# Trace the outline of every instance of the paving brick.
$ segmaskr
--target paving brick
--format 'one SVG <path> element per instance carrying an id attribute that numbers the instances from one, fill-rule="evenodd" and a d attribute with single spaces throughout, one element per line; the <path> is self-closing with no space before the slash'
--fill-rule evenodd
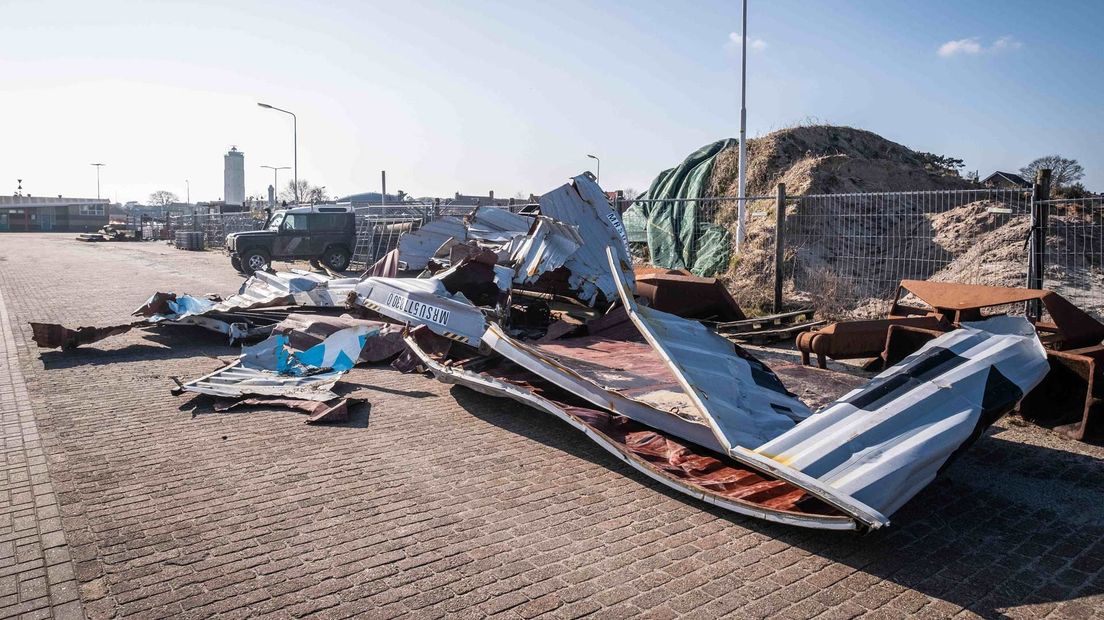
<path id="1" fill-rule="evenodd" d="M 854 617 L 952 617 L 958 614 L 1074 617 L 1104 608 L 1104 522 L 1090 513 L 1071 518 L 1030 501 L 987 491 L 983 480 L 1010 475 L 1100 497 L 1102 448 L 1060 441 L 1035 428 L 1008 428 L 982 438 L 935 483 L 896 514 L 888 531 L 861 536 L 807 531 L 750 520 L 683 498 L 634 473 L 566 425 L 519 405 L 384 368 L 355 369 L 347 377 L 372 404 L 367 426 L 305 427 L 299 414 L 261 409 L 218 415 L 198 401 L 169 395 L 170 377 L 196 377 L 237 354 L 221 337 L 191 330 L 134 331 L 71 352 L 39 351 L 30 341 L 29 320 L 103 326 L 124 319 L 155 290 L 231 293 L 242 283 L 221 254 L 180 252 L 162 244 L 77 244 L 67 235 L 5 235 L 0 242 L 0 408 L 5 435 L 0 472 L 0 614 L 52 612 L 54 617 L 168 616 L 375 617 L 584 617 Z"/>

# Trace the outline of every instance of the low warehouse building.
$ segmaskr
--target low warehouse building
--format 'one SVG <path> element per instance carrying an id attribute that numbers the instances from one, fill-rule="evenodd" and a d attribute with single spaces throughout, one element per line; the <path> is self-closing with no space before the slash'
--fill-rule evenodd
<path id="1" fill-rule="evenodd" d="M 108 199 L 17 196 L 0 196 L 0 232 L 93 232 L 108 224 Z"/>

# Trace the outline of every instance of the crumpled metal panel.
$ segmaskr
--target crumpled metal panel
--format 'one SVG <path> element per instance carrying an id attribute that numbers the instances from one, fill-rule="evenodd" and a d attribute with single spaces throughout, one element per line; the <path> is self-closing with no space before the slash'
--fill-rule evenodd
<path id="1" fill-rule="evenodd" d="M 304 376 L 281 375 L 271 371 L 243 366 L 241 359 L 212 373 L 183 384 L 182 389 L 191 392 L 227 398 L 237 398 L 248 395 L 273 396 L 320 401 L 328 401 L 339 397 L 331 391 L 337 381 L 344 375 L 345 371 L 332 370 Z"/>
<path id="2" fill-rule="evenodd" d="M 400 237 L 397 245 L 399 262 L 408 270 L 420 270 L 425 268 L 430 260 L 444 243 L 450 239 L 462 242 L 467 238 L 466 227 L 464 222 L 461 218 L 446 216 L 427 222 L 416 230 L 404 233 Z"/>
<path id="3" fill-rule="evenodd" d="M 541 216 L 533 224 L 528 235 L 524 236 L 512 253 L 510 260 L 515 266 L 514 282 L 521 284 L 536 282 L 542 274 L 559 268 L 577 251 L 584 241 L 574 226 L 553 220 L 547 217 Z"/>
<path id="4" fill-rule="evenodd" d="M 491 243 L 506 243 L 519 236 L 524 236 L 530 229 L 533 221 L 530 217 L 513 213 L 508 209 L 497 207 L 482 206 L 476 208 L 467 218 L 466 240 L 476 240 Z"/>
<path id="5" fill-rule="evenodd" d="M 725 452 L 740 462 L 792 483 L 849 515 L 872 529 L 888 524 L 888 519 L 877 511 L 848 496 L 837 493 L 814 478 L 749 450 L 792 429 L 796 420 L 810 416 L 809 408 L 788 393 L 770 369 L 745 354 L 740 348 L 706 329 L 700 323 L 638 306 L 628 290 L 624 275 L 625 269 L 612 248 L 607 248 L 607 259 L 621 298 L 631 320 L 645 338 L 657 351 L 706 419 Z"/>
<path id="6" fill-rule="evenodd" d="M 482 312 L 460 294 L 451 295 L 438 278 L 381 278 L 369 277 L 359 283 L 356 289 L 356 302 L 384 316 L 409 325 L 425 325 L 434 333 L 478 347 L 480 339 L 486 328 L 486 320 Z"/>
<path id="7" fill-rule="evenodd" d="M 808 528 L 836 530 L 852 530 L 857 528 L 856 521 L 841 515 L 804 511 L 798 508 L 800 497 L 797 489 L 782 482 L 762 477 L 755 472 L 723 465 L 711 456 L 682 447 L 647 429 L 619 430 L 624 420 L 598 410 L 568 405 L 552 398 L 526 380 L 511 380 L 495 375 L 492 371 L 476 372 L 440 363 L 414 333 L 405 337 L 409 348 L 423 366 L 442 382 L 461 385 L 489 395 L 508 398 L 553 415 L 584 434 L 602 448 L 640 473 L 680 493 L 736 513 L 770 521 Z"/>
<path id="8" fill-rule="evenodd" d="M 811 411 L 798 399 L 787 391 L 779 379 L 769 368 L 733 343 L 709 330 L 699 322 L 639 306 L 628 290 L 616 257 L 611 247 L 608 251 L 608 269 L 618 286 L 622 301 L 631 319 L 649 343 L 665 361 L 686 392 L 696 399 L 718 440 L 727 450 L 735 446 L 756 447 L 792 429 L 797 422 L 811 416 Z"/>
<path id="9" fill-rule="evenodd" d="M 102 327 L 80 327 L 76 329 L 70 329 L 58 324 L 50 324 L 30 322 L 33 334 L 32 339 L 39 348 L 60 348 L 67 350 L 83 345 L 94 343 L 109 337 L 125 333 L 137 326 L 145 325 L 145 321 L 137 321 L 132 323 Z"/>
<path id="10" fill-rule="evenodd" d="M 583 240 L 580 248 L 563 263 L 571 273 L 568 282 L 571 288 L 579 291 L 579 299 L 592 305 L 596 302 L 599 292 L 609 301 L 617 297 L 617 285 L 607 266 L 606 247 L 613 248 L 616 258 L 628 269 L 626 276 L 629 288 L 633 287 L 632 263 L 624 226 L 618 213 L 613 209 L 601 188 L 585 174 L 573 178 L 572 182 L 543 195 L 540 199 L 540 214 L 575 227 Z"/>
<path id="11" fill-rule="evenodd" d="M 321 274 L 293 269 L 287 272 L 270 273 L 258 271 L 244 283 L 238 293 L 213 306 L 210 311 L 223 312 L 277 306 L 299 305 L 308 306 L 341 306 L 359 281 L 359 278 L 343 278 L 335 279 Z"/>
<path id="12" fill-rule="evenodd" d="M 491 323 L 482 339 L 488 347 L 512 362 L 563 389 L 593 404 L 704 447 L 723 453 L 727 451 L 717 440 L 694 405 L 657 357 L 653 361 L 641 353 L 642 344 L 595 339 L 591 344 L 594 348 L 610 350 L 610 363 L 632 365 L 631 369 L 601 365 L 593 359 L 575 359 L 562 347 L 521 343 L 511 339 L 499 325 Z M 547 351 L 549 347 L 561 355 L 554 355 Z"/>
<path id="13" fill-rule="evenodd" d="M 272 328 L 272 333 L 287 336 L 289 346 L 293 349 L 303 351 L 323 342 L 329 336 L 343 329 L 360 326 L 366 326 L 379 331 L 373 337 L 369 338 L 360 353 L 359 361 L 373 363 L 385 361 L 399 355 L 405 348 L 401 335 L 402 327 L 396 324 L 355 318 L 345 315 L 338 317 L 292 313 Z"/>
<path id="14" fill-rule="evenodd" d="M 1002 316 L 975 323 L 963 323 L 963 327 L 932 340 L 915 353 L 788 432 L 755 449 L 757 453 L 814 478 L 837 493 L 851 497 L 889 516 L 928 484 L 955 453 L 1016 404 L 1043 379 L 1049 369 L 1045 351 L 1032 326 L 1023 318 Z"/>

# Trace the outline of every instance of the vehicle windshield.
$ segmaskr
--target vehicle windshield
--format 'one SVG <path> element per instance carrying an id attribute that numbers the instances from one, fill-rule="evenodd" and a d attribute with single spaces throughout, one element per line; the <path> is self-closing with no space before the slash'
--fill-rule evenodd
<path id="1" fill-rule="evenodd" d="M 270 220 L 268 226 L 265 228 L 270 231 L 278 231 L 284 219 L 285 212 L 281 211 L 275 213 Z"/>

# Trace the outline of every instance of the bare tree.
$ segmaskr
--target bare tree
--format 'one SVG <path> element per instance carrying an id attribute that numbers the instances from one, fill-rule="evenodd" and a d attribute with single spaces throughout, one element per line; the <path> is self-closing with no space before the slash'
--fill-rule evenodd
<path id="1" fill-rule="evenodd" d="M 1039 169 L 1048 169 L 1052 170 L 1051 181 L 1052 186 L 1056 188 L 1064 188 L 1082 179 L 1084 175 L 1084 168 L 1074 159 L 1063 158 L 1059 155 L 1049 155 L 1036 159 L 1020 170 L 1021 175 L 1029 181 L 1034 180 Z"/>
<path id="2" fill-rule="evenodd" d="M 625 199 L 630 201 L 636 199 L 640 195 L 639 191 L 631 187 L 623 189 L 623 192 Z"/>
<path id="3" fill-rule="evenodd" d="M 313 186 L 305 178 L 298 181 L 299 189 L 299 200 L 304 203 L 313 203 L 328 201 L 328 195 L 324 186 Z M 283 190 L 279 193 L 279 198 L 290 203 L 294 202 L 295 198 L 295 181 L 291 180 Z"/>
<path id="4" fill-rule="evenodd" d="M 148 200 L 150 205 L 159 206 L 165 206 L 179 201 L 178 196 L 172 192 L 165 190 L 159 190 L 150 194 Z"/>

